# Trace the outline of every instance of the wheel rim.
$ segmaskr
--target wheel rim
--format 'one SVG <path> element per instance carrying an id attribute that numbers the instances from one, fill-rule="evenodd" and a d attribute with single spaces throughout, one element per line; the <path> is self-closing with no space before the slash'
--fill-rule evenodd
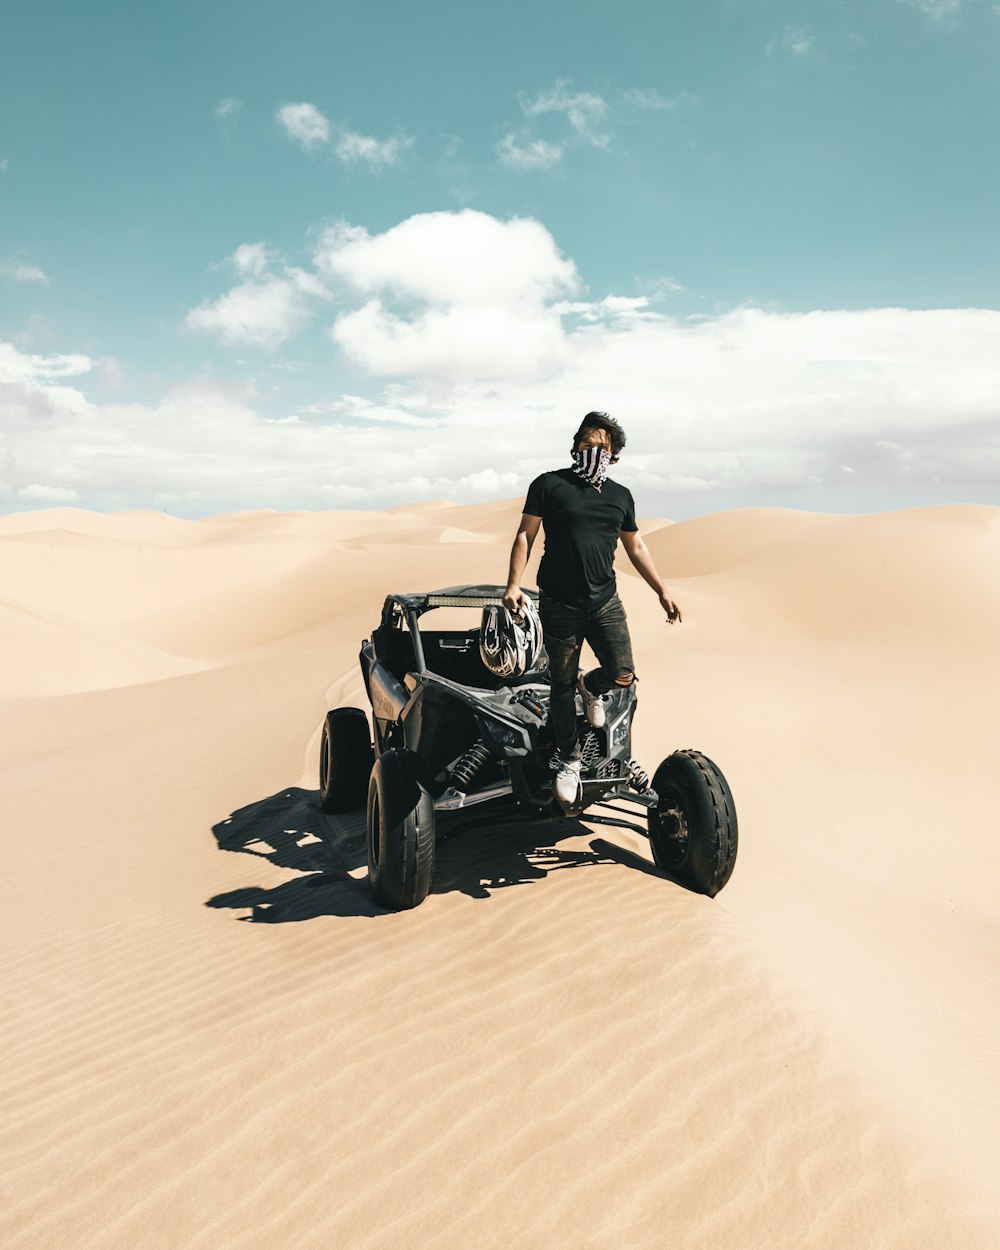
<path id="1" fill-rule="evenodd" d="M 371 824 L 369 835 L 371 860 L 373 869 L 377 870 L 380 865 L 381 833 L 381 827 L 380 810 L 377 793 L 373 800 Z"/>
<path id="2" fill-rule="evenodd" d="M 667 866 L 675 866 L 683 862 L 688 849 L 689 831 L 686 813 L 680 796 L 676 791 L 668 790 L 661 798 L 657 808 L 657 812 L 661 834 L 659 845 Z"/>
<path id="3" fill-rule="evenodd" d="M 330 771 L 330 758 L 331 744 L 328 730 L 324 729 L 320 763 L 320 785 L 321 789 L 324 793 L 328 790 Z"/>

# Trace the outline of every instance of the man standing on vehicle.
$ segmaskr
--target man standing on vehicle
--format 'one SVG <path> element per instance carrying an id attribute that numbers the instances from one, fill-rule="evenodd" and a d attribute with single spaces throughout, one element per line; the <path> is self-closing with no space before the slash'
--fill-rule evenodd
<path id="1" fill-rule="evenodd" d="M 575 705 L 576 688 L 581 692 L 588 721 L 595 728 L 604 724 L 604 698 L 614 686 L 628 687 L 635 679 L 630 637 L 624 609 L 617 592 L 613 561 L 619 538 L 634 567 L 656 594 L 670 624 L 681 619 L 681 612 L 668 595 L 636 526 L 633 496 L 627 488 L 607 478 L 608 467 L 618 461 L 627 439 L 621 425 L 605 412 L 589 412 L 572 440 L 573 466 L 544 473 L 531 482 L 511 553 L 505 606 L 517 612 L 525 597 L 519 585 L 540 525 L 545 524 L 545 549 L 537 577 L 541 595 L 539 610 L 550 667 L 550 724 L 557 744 L 553 762 L 556 796 L 564 806 L 571 806 L 578 796 L 581 769 Z M 585 674 L 578 670 L 583 641 L 591 646 L 601 666 Z"/>

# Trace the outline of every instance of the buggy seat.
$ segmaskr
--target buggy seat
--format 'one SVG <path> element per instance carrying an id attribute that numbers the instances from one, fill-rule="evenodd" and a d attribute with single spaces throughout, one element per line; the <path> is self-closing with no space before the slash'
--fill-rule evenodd
<path id="1" fill-rule="evenodd" d="M 548 660 L 544 647 L 534 670 L 520 677 L 508 679 L 497 678 L 482 662 L 479 647 L 479 628 L 463 631 L 438 631 L 421 629 L 421 639 L 426 665 L 429 672 L 461 685 L 491 691 L 527 683 L 548 683 Z M 417 667 L 412 635 L 407 631 L 387 626 L 380 626 L 372 633 L 376 657 L 402 682 L 407 672 L 415 671 Z"/>

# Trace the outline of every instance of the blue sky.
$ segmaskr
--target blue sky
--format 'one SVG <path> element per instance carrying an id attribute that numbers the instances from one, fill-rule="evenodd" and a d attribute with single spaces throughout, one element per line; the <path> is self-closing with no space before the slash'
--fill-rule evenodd
<path id="1" fill-rule="evenodd" d="M 188 516 L 244 507 L 379 507 L 439 496 L 468 500 L 517 496 L 540 469 L 565 461 L 566 433 L 590 406 L 613 410 L 631 435 L 619 472 L 648 513 L 675 516 L 764 503 L 842 512 L 961 500 L 1000 503 L 1000 163 L 1000 6 L 985 0 L 809 0 L 774 2 L 322 5 L 299 3 L 9 4 L 0 61 L 0 510 L 73 503 L 93 508 L 160 507 Z"/>

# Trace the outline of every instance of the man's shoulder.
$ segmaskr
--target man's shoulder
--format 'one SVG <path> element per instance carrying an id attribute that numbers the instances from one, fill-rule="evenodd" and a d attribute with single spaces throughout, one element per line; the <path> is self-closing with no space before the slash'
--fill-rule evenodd
<path id="1" fill-rule="evenodd" d="M 626 497 L 631 500 L 632 498 L 632 493 L 630 489 L 619 482 L 609 477 L 605 479 L 604 490 L 609 486 L 613 488 L 614 492 Z"/>
<path id="2" fill-rule="evenodd" d="M 533 479 L 529 485 L 528 492 L 530 494 L 558 487 L 562 483 L 568 480 L 572 481 L 574 476 L 571 469 L 547 470 Z"/>

